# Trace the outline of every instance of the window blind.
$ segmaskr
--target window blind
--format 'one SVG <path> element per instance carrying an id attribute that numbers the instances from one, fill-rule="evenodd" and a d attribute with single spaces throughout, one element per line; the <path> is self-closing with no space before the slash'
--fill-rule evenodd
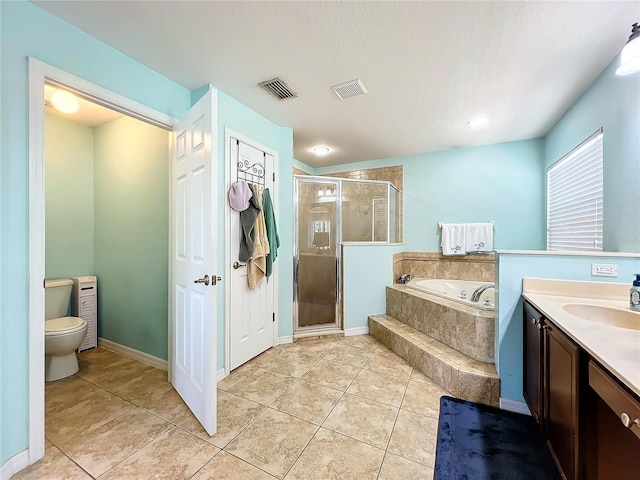
<path id="1" fill-rule="evenodd" d="M 547 249 L 557 251 L 603 251 L 603 131 L 599 130 L 558 161 L 547 170 Z"/>

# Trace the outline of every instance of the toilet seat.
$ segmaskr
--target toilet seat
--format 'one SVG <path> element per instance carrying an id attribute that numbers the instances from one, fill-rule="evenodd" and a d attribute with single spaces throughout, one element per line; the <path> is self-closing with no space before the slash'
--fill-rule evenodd
<path id="1" fill-rule="evenodd" d="M 64 335 L 76 332 L 83 329 L 87 325 L 85 320 L 80 317 L 61 317 L 59 318 L 51 319 L 45 321 L 45 336 L 51 336 Z"/>

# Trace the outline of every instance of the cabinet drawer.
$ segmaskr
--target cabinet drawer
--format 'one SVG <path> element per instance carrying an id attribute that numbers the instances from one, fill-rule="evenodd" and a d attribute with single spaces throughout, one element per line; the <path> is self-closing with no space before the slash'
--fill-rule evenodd
<path id="1" fill-rule="evenodd" d="M 590 359 L 589 364 L 589 384 L 600 397 L 614 412 L 624 425 L 632 431 L 636 437 L 640 438 L 640 402 L 630 394 L 621 386 L 606 372 L 594 362 Z"/>

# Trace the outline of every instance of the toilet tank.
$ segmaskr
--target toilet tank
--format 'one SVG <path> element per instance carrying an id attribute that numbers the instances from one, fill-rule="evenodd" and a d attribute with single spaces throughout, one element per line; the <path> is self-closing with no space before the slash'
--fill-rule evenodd
<path id="1" fill-rule="evenodd" d="M 45 320 L 67 316 L 69 307 L 73 283 L 71 279 L 61 279 L 59 280 L 45 280 Z"/>

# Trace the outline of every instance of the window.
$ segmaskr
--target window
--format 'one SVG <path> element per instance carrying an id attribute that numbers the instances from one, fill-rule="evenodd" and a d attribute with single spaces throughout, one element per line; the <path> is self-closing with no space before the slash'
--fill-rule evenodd
<path id="1" fill-rule="evenodd" d="M 547 249 L 558 251 L 603 251 L 603 133 L 600 129 L 553 165 L 547 169 Z"/>

